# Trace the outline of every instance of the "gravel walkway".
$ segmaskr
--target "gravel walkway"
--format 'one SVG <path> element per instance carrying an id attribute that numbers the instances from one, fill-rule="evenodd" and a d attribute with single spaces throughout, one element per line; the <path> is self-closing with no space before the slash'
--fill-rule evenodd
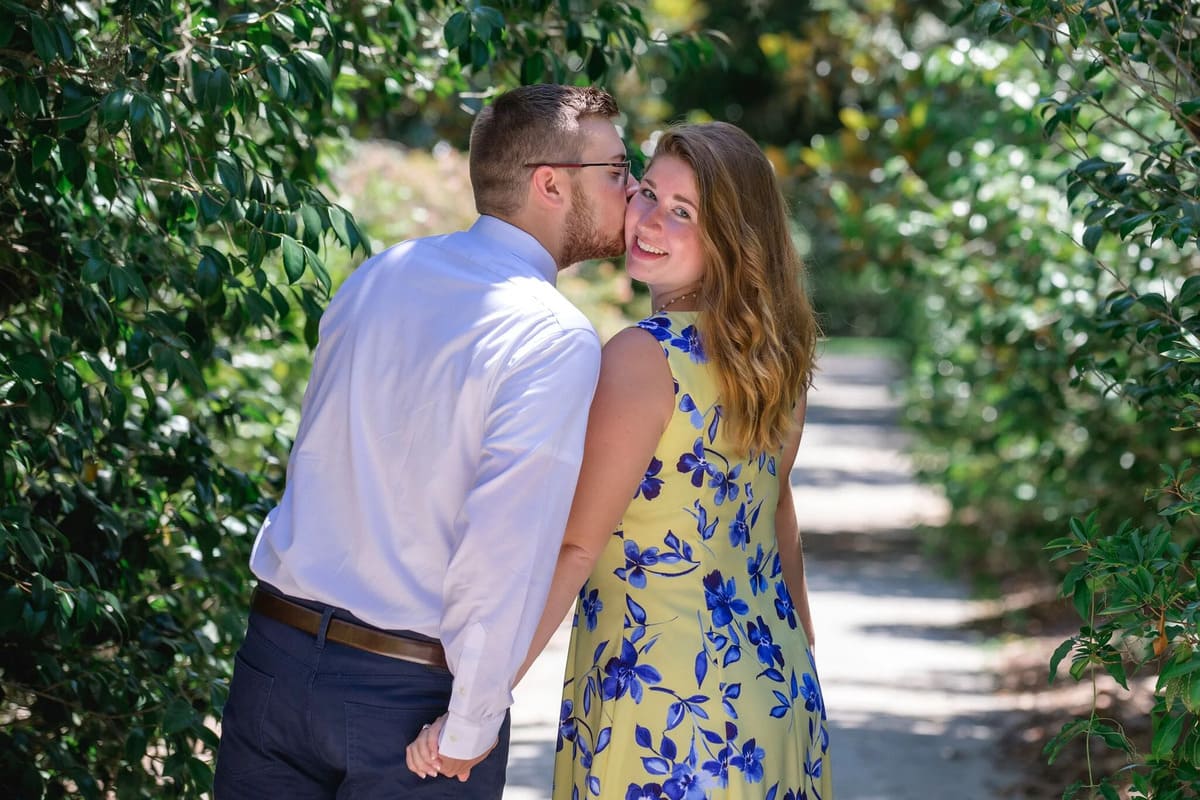
<path id="1" fill-rule="evenodd" d="M 944 501 L 913 483 L 904 434 L 897 427 L 897 402 L 890 389 L 897 373 L 895 364 L 879 356 L 825 355 L 809 403 L 808 425 L 791 481 L 806 545 L 810 597 L 818 636 L 817 659 L 831 723 L 831 748 L 837 800 L 953 800 L 1002 797 L 1018 776 L 1005 773 L 993 754 L 997 732 L 1003 730 L 1007 712 L 993 692 L 992 651 L 965 625 L 978 611 L 961 584 L 938 575 L 921 552 L 911 526 L 944 518 Z M 548 800 L 551 781 L 561 683 L 569 633 L 565 624 L 516 690 L 506 800 Z"/>

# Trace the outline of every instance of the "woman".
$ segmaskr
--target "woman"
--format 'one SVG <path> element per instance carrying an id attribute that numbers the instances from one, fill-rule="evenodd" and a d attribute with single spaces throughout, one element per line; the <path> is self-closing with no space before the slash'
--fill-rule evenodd
<path id="1" fill-rule="evenodd" d="M 525 667 L 545 645 L 577 594 L 555 769 L 555 800 L 582 798 L 746 798 L 831 800 L 825 709 L 812 656 L 813 637 L 795 509 L 786 482 L 798 449 L 818 330 L 800 282 L 801 265 L 790 239 L 786 209 L 770 164 L 750 137 L 731 124 L 711 123 L 677 127 L 664 134 L 626 214 L 627 271 L 650 287 L 653 314 L 607 343 L 588 425 L 584 462 L 548 602 Z M 432 769 L 437 725 L 410 752 L 410 765 Z"/>

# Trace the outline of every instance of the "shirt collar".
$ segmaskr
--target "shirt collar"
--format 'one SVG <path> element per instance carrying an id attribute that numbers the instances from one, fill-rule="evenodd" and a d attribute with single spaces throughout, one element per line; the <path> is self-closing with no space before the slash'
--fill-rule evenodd
<path id="1" fill-rule="evenodd" d="M 557 265 L 553 257 L 537 239 L 527 232 L 499 218 L 487 215 L 481 215 L 471 228 L 471 233 L 492 240 L 500 247 L 512 253 L 522 261 L 532 265 L 551 285 L 555 285 L 558 271 Z"/>

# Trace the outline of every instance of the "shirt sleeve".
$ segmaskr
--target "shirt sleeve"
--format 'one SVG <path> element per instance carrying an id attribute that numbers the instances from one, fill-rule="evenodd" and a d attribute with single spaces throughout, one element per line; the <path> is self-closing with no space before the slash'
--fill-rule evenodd
<path id="1" fill-rule="evenodd" d="M 443 612 L 441 637 L 454 678 L 448 718 L 440 739 L 440 753 L 453 758 L 472 759 L 492 746 L 512 700 L 511 685 L 528 649 L 547 596 L 579 472 L 588 412 L 598 375 L 600 356 L 599 342 L 593 331 L 555 329 L 552 334 L 525 342 L 500 381 L 486 421 L 482 454 L 476 479 L 466 499 L 460 519 L 462 535 L 443 582 Z"/>

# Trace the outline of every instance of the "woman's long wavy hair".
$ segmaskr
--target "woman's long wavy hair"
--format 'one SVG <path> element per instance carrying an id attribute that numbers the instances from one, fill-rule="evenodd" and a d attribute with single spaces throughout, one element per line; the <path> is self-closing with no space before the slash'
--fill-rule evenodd
<path id="1" fill-rule="evenodd" d="M 705 265 L 699 298 L 698 330 L 705 350 L 716 371 L 720 402 L 734 442 L 746 452 L 768 453 L 780 448 L 794 426 L 795 407 L 811 384 L 819 326 L 802 282 L 804 267 L 790 236 L 787 208 L 771 164 L 756 143 L 738 127 L 720 121 L 671 127 L 658 141 L 654 157 L 673 156 L 687 163 L 694 170 L 698 192 L 700 229 Z"/>

